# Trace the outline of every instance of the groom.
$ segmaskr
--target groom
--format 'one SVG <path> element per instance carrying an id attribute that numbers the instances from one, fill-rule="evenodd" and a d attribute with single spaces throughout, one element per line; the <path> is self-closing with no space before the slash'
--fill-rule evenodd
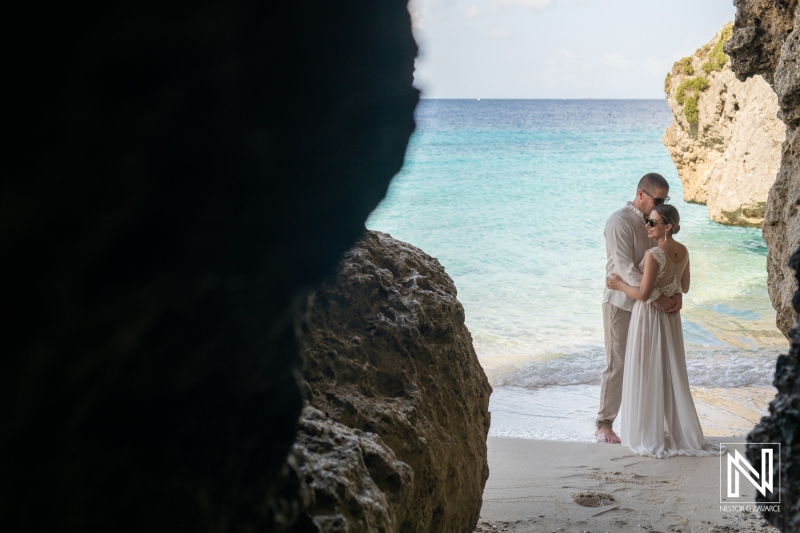
<path id="1" fill-rule="evenodd" d="M 607 258 L 606 275 L 617 274 L 630 285 L 639 286 L 642 276 L 638 268 L 646 250 L 657 245 L 656 241 L 648 238 L 645 223 L 654 206 L 668 202 L 669 184 L 659 173 L 649 173 L 642 177 L 638 184 L 635 200 L 613 214 L 607 221 L 604 231 Z M 619 443 L 621 439 L 612 431 L 612 425 L 621 405 L 624 362 L 628 332 L 634 300 L 621 291 L 605 288 L 603 300 L 603 318 L 607 366 L 603 373 L 600 395 L 600 406 L 596 423 L 596 439 L 610 443 Z M 677 313 L 682 307 L 682 294 L 671 298 L 663 295 L 653 303 L 656 308 L 667 313 Z"/>

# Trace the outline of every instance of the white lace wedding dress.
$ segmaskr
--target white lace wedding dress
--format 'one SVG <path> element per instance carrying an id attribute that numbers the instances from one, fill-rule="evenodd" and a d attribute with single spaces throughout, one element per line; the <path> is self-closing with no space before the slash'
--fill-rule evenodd
<path id="1" fill-rule="evenodd" d="M 619 416 L 621 442 L 638 454 L 659 458 L 681 455 L 719 455 L 720 447 L 705 442 L 689 387 L 680 313 L 669 315 L 656 309 L 652 304 L 662 293 L 671 296 L 681 291 L 681 278 L 688 262 L 688 255 L 677 263 L 668 258 L 661 248 L 656 247 L 649 250 L 659 264 L 656 287 L 649 301 L 637 301 L 633 307 L 627 342 L 623 380 L 622 402 Z M 643 269 L 644 259 L 639 268 Z"/>

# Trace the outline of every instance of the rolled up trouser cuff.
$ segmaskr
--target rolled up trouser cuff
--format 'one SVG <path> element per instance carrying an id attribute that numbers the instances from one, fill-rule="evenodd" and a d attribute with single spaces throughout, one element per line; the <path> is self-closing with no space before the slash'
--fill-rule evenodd
<path id="1" fill-rule="evenodd" d="M 617 416 L 621 404 L 623 383 L 623 376 L 627 338 L 631 317 L 631 312 L 619 308 L 608 302 L 603 304 L 603 317 L 606 359 L 607 366 L 603 373 L 600 394 L 600 406 L 596 420 L 599 429 L 601 423 L 607 423 L 609 428 Z"/>

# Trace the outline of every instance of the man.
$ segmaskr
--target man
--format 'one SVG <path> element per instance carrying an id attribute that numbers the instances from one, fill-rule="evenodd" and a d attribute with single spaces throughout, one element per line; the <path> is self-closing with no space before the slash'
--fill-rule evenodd
<path id="1" fill-rule="evenodd" d="M 638 185 L 635 200 L 610 216 L 604 230 L 607 259 L 606 275 L 617 274 L 630 285 L 639 286 L 642 276 L 638 267 L 648 249 L 657 245 L 657 241 L 648 239 L 645 223 L 654 206 L 668 201 L 669 186 L 667 181 L 658 173 L 649 173 L 642 177 Z M 596 424 L 597 429 L 595 435 L 598 440 L 610 443 L 619 443 L 620 439 L 611 428 L 621 405 L 624 362 L 628 332 L 634 300 L 622 292 L 605 288 L 603 300 L 603 318 L 607 367 L 603 373 L 600 396 L 600 407 Z M 680 294 L 672 298 L 662 296 L 652 304 L 661 311 L 675 313 L 681 309 L 683 299 Z"/>

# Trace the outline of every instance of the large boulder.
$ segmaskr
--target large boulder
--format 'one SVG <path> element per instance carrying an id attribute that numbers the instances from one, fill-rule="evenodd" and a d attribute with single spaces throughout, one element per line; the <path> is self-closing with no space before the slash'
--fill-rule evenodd
<path id="1" fill-rule="evenodd" d="M 486 439 L 490 422 L 488 404 L 491 388 L 477 358 L 454 284 L 439 262 L 420 250 L 380 232 L 369 231 L 344 257 L 336 276 L 313 295 L 305 342 L 305 380 L 310 407 L 325 414 L 327 421 L 315 414 L 315 424 L 352 428 L 362 440 L 374 434 L 369 446 L 348 441 L 360 451 L 351 453 L 362 475 L 333 477 L 324 466 L 328 459 L 308 459 L 311 464 L 322 460 L 321 469 L 312 468 L 310 477 L 318 492 L 343 495 L 338 498 L 327 496 L 308 512 L 309 520 L 319 524 L 346 523 L 341 529 L 320 528 L 324 531 L 372 532 L 472 532 L 480 514 L 482 491 L 488 475 Z M 356 484 L 346 478 L 365 479 L 362 496 L 356 497 Z M 385 528 L 372 528 L 364 517 L 380 517 Z M 342 430 L 328 433 L 332 448 Z M 321 446 L 318 429 L 313 429 L 316 449 Z M 386 497 L 370 497 L 377 487 Z M 410 476 L 393 458 L 408 466 Z M 301 435 L 309 430 L 301 426 Z"/>
<path id="2" fill-rule="evenodd" d="M 6 97 L 16 111 L 5 117 L 7 170 L 0 182 L 0 242 L 3 306 L 0 384 L 0 514 L 6 531 L 276 531 L 289 529 L 310 498 L 309 485 L 277 483 L 303 466 L 285 461 L 294 441 L 302 407 L 298 330 L 309 288 L 331 274 L 342 255 L 362 233 L 364 221 L 384 196 L 391 178 L 402 166 L 419 92 L 412 87 L 415 50 L 406 0 L 329 2 L 234 2 L 213 0 L 195 3 L 14 3 L 5 15 L 15 46 L 8 59 Z"/>
<path id="3" fill-rule="evenodd" d="M 724 47 L 731 60 L 731 68 L 739 80 L 760 76 L 767 80 L 777 94 L 779 109 L 778 115 L 786 125 L 786 139 L 782 148 L 781 165 L 768 197 L 763 226 L 763 234 L 768 250 L 767 262 L 768 288 L 773 305 L 777 312 L 777 326 L 786 335 L 798 316 L 791 303 L 796 286 L 794 275 L 788 266 L 790 256 L 800 245 L 800 137 L 797 130 L 800 124 L 800 5 L 797 0 L 734 0 L 737 10 L 732 37 Z"/>
<path id="4" fill-rule="evenodd" d="M 674 114 L 673 123 L 666 130 L 663 140 L 675 164 L 683 187 L 686 202 L 706 204 L 710 219 L 724 224 L 761 227 L 766 210 L 768 193 L 775 180 L 781 161 L 781 148 L 785 138 L 785 126 L 777 116 L 778 100 L 774 91 L 760 75 L 742 81 L 737 80 L 722 49 L 725 39 L 730 36 L 731 26 L 727 25 L 694 54 L 675 63 L 664 84 L 668 102 Z"/>

